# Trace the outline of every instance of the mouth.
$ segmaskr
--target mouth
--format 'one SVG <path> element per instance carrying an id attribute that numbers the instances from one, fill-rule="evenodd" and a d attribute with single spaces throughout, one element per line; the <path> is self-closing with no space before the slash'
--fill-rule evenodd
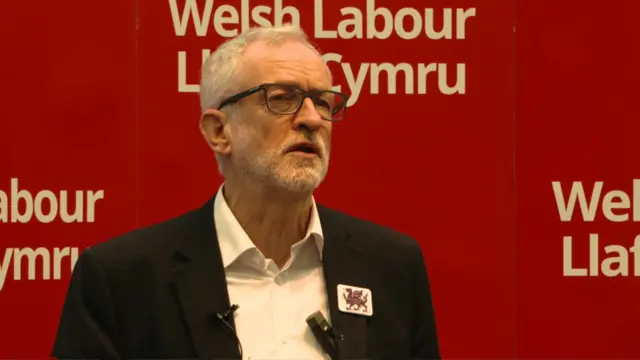
<path id="1" fill-rule="evenodd" d="M 314 156 L 319 156 L 320 152 L 318 146 L 310 142 L 306 142 L 302 143 L 299 143 L 292 146 L 287 149 L 286 153 L 295 153 L 301 155 Z"/>

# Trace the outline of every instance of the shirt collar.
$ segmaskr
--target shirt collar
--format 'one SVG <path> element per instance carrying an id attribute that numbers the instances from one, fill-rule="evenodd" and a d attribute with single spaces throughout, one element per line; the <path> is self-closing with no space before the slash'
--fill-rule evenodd
<path id="1" fill-rule="evenodd" d="M 226 268 L 245 252 L 253 249 L 257 249 L 240 224 L 228 205 L 223 193 L 223 184 L 218 191 L 214 201 L 214 222 L 217 234 L 222 257 L 223 265 Z M 315 242 L 320 258 L 322 258 L 324 239 L 321 224 L 315 199 L 312 196 L 312 210 L 308 228 L 303 240 L 309 239 L 311 237 Z"/>

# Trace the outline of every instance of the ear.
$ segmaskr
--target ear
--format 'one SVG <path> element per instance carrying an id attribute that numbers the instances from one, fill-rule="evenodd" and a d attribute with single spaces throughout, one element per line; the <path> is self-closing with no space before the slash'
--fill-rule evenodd
<path id="1" fill-rule="evenodd" d="M 200 121 L 200 131 L 210 147 L 214 152 L 224 155 L 228 155 L 231 151 L 230 142 L 230 137 L 228 131 L 228 117 L 221 111 L 214 109 L 209 109 L 202 114 Z"/>

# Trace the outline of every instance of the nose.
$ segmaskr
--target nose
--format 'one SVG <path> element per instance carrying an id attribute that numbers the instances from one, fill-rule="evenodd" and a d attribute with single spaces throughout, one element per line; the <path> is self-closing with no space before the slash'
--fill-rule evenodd
<path id="1" fill-rule="evenodd" d="M 294 120 L 294 125 L 297 127 L 303 126 L 308 128 L 313 131 L 317 130 L 324 125 L 325 122 L 320 115 L 316 109 L 312 99 L 306 98 L 300 108 Z"/>

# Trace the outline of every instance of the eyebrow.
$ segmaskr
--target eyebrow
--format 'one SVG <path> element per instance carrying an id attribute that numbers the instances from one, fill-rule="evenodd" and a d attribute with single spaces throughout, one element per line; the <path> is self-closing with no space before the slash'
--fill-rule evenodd
<path id="1" fill-rule="evenodd" d="M 293 86 L 294 86 L 303 90 L 305 90 L 305 89 L 305 88 L 300 82 L 296 81 L 275 81 L 272 83 L 279 84 Z M 333 89 L 319 88 L 314 88 L 316 87 L 312 88 L 306 89 L 307 91 L 330 91 Z"/>

